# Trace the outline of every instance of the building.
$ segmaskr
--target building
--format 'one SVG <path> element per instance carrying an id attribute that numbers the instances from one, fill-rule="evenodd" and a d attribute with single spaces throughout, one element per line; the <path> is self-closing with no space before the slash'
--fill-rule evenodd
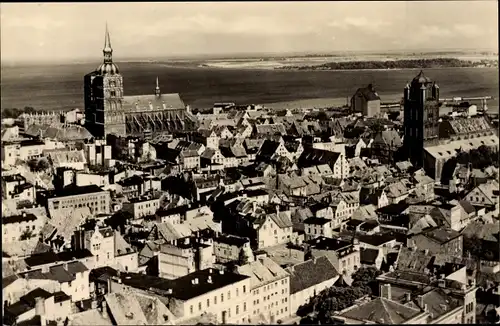
<path id="1" fill-rule="evenodd" d="M 110 212 L 110 193 L 101 189 L 101 188 L 95 185 L 90 185 L 81 187 L 75 186 L 71 186 L 58 190 L 54 191 L 52 195 L 47 200 L 47 206 L 49 210 L 54 210 L 56 211 L 60 209 L 73 208 L 88 207 L 93 214 L 105 214 Z"/>
<path id="2" fill-rule="evenodd" d="M 291 218 L 291 212 L 287 211 L 283 212 L 277 211 L 278 212 L 266 215 L 257 223 L 257 237 L 258 249 L 272 246 L 287 243 L 292 239 L 293 225 Z"/>
<path id="3" fill-rule="evenodd" d="M 451 229 L 440 228 L 439 226 L 434 228 L 429 228 L 424 230 L 420 233 L 413 235 L 408 238 L 408 244 L 421 250 L 426 250 L 431 254 L 435 255 L 440 254 L 461 257 L 463 253 L 463 236 L 458 232 Z"/>
<path id="4" fill-rule="evenodd" d="M 85 127 L 96 137 L 101 138 L 109 134 L 114 134 L 118 136 L 135 135 L 143 135 L 146 129 L 153 133 L 164 132 L 171 132 L 195 128 L 196 118 L 189 112 L 178 94 L 162 94 L 157 80 L 154 95 L 124 96 L 123 78 L 117 66 L 112 59 L 112 50 L 109 32 L 106 27 L 104 53 L 104 61 L 96 70 L 86 75 L 84 79 L 85 113 Z"/>
<path id="5" fill-rule="evenodd" d="M 415 167 L 423 167 L 423 160 L 424 144 L 438 139 L 439 135 L 439 86 L 424 75 L 422 70 L 412 81 L 411 84 L 407 84 L 404 90 L 404 146 L 410 161 Z"/>
<path id="6" fill-rule="evenodd" d="M 187 238 L 181 239 L 174 244 L 161 244 L 158 256 L 158 268 L 160 277 L 173 280 L 187 275 L 194 272 L 212 267 L 215 262 L 213 239 L 206 239 L 191 237 L 185 237 Z"/>
<path id="7" fill-rule="evenodd" d="M 339 274 L 333 265 L 327 257 L 323 256 L 322 257 L 314 258 L 287 268 L 285 269 L 290 275 L 290 313 L 295 314 L 298 308 L 308 302 L 310 298 L 318 294 L 322 291 L 334 285 L 339 278 Z"/>
<path id="8" fill-rule="evenodd" d="M 251 286 L 251 278 L 245 275 L 207 268 L 173 280 L 164 279 L 140 274 L 122 273 L 119 279 L 121 283 L 111 281 L 111 294 L 114 288 L 125 285 L 159 294 L 170 299 L 167 307 L 176 317 L 176 324 L 188 324 L 190 320 L 196 319 L 203 315 L 210 314 L 215 315 L 216 323 L 227 324 L 247 324 L 253 310 L 252 303 L 253 296 L 250 290 Z"/>
<path id="9" fill-rule="evenodd" d="M 72 312 L 71 297 L 62 291 L 51 293 L 41 288 L 36 288 L 20 298 L 17 302 L 11 304 L 4 307 L 3 314 L 3 321 L 4 325 L 12 325 L 33 324 L 32 321 L 37 315 L 40 320 L 38 323 L 44 325 L 49 321 L 62 323 Z"/>
<path id="10" fill-rule="evenodd" d="M 35 186 L 28 182 L 25 177 L 20 174 L 16 174 L 12 175 L 8 175 L 2 176 L 2 198 L 7 200 L 12 199 L 19 201 L 34 203 L 36 198 L 36 191 Z"/>
<path id="11" fill-rule="evenodd" d="M 33 159 L 37 159 L 42 157 L 43 151 L 45 148 L 45 144 L 43 141 L 35 140 L 23 140 L 20 142 L 19 153 L 18 157 L 20 160 L 27 161 Z M 16 155 L 17 157 L 17 152 Z"/>
<path id="12" fill-rule="evenodd" d="M 220 234 L 213 239 L 215 259 L 217 263 L 227 263 L 233 261 L 240 261 L 245 260 L 248 262 L 254 262 L 254 255 L 251 249 L 250 240 L 247 238 L 231 235 Z"/>
<path id="13" fill-rule="evenodd" d="M 383 297 L 379 297 L 366 302 L 357 303 L 341 311 L 336 313 L 335 320 L 340 321 L 345 324 L 380 324 L 387 325 L 410 324 L 427 324 L 430 315 L 427 311 L 405 305 L 402 304 Z"/>
<path id="14" fill-rule="evenodd" d="M 90 166 L 112 166 L 110 162 L 112 158 L 112 154 L 111 145 L 107 145 L 104 140 L 98 139 L 93 143 L 85 144 L 84 148 L 86 160 Z"/>
<path id="15" fill-rule="evenodd" d="M 350 241 L 338 238 L 329 238 L 323 236 L 310 240 L 305 243 L 305 256 L 319 258 L 323 256 L 327 257 L 337 272 L 348 277 L 357 270 L 361 266 L 360 259 L 359 243 L 356 240 Z"/>
<path id="16" fill-rule="evenodd" d="M 20 215 L 6 216 L 2 217 L 2 243 L 7 243 L 16 242 L 28 239 L 32 237 L 37 237 L 41 230 L 44 224 L 44 220 L 40 218 L 33 214 L 24 212 Z"/>
<path id="17" fill-rule="evenodd" d="M 131 213 L 134 219 L 139 219 L 144 217 L 153 215 L 157 212 L 160 207 L 160 198 L 153 198 L 149 196 L 144 197 L 139 197 L 131 199 L 129 202 L 123 203 L 123 207 L 122 210 Z"/>
<path id="18" fill-rule="evenodd" d="M 352 112 L 358 113 L 362 113 L 365 117 L 372 117 L 376 116 L 380 114 L 380 106 L 381 100 L 374 87 L 371 83 L 367 87 L 363 88 L 359 88 L 351 98 L 351 108 Z"/>
<path id="19" fill-rule="evenodd" d="M 298 168 L 304 168 L 317 165 L 321 165 L 325 164 L 329 165 L 333 173 L 332 176 L 335 178 L 342 179 L 346 178 L 349 174 L 349 164 L 346 158 L 345 154 L 318 149 L 306 148 L 299 157 L 298 162 Z"/>
<path id="20" fill-rule="evenodd" d="M 250 287 L 253 309 L 251 313 L 249 322 L 256 324 L 260 322 L 275 324 L 280 320 L 286 319 L 291 315 L 290 306 L 290 276 L 287 272 L 271 259 L 267 257 L 261 257 L 255 261 L 237 268 L 238 273 L 251 277 L 250 283 Z"/>
<path id="21" fill-rule="evenodd" d="M 306 240 L 307 240 L 322 236 L 330 238 L 332 237 L 332 219 L 323 218 L 319 217 L 310 217 L 303 221 L 304 225 L 305 236 Z"/>
<path id="22" fill-rule="evenodd" d="M 134 272 L 138 270 L 138 254 L 123 238 L 121 234 L 110 227 L 103 228 L 96 225 L 95 230 L 85 230 L 81 229 L 74 232 L 73 239 L 73 246 L 77 251 L 84 250 L 90 251 L 94 257 L 94 268 L 109 266 L 121 271 L 129 271 Z"/>

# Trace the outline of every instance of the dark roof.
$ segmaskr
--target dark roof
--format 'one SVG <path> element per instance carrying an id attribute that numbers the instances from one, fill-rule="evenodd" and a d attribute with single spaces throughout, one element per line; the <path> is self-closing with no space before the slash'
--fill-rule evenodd
<path id="1" fill-rule="evenodd" d="M 71 196 L 78 195 L 83 195 L 87 194 L 100 192 L 104 192 L 105 191 L 98 186 L 96 185 L 89 185 L 85 186 L 69 186 L 59 190 L 53 192 L 52 196 L 48 198 L 61 197 Z"/>
<path id="2" fill-rule="evenodd" d="M 117 183 L 124 187 L 127 187 L 135 185 L 139 185 L 143 183 L 144 182 L 142 177 L 138 175 L 134 175 L 130 177 L 122 180 L 118 182 Z"/>
<path id="3" fill-rule="evenodd" d="M 20 276 L 31 279 L 46 279 L 55 280 L 61 283 L 66 283 L 75 280 L 75 274 L 84 272 L 88 270 L 86 266 L 82 263 L 78 261 L 67 263 L 66 269 L 64 264 L 53 266 L 48 269 L 48 272 L 45 272 L 41 269 L 33 270 L 20 274 Z"/>
<path id="4" fill-rule="evenodd" d="M 423 231 L 422 234 L 442 244 L 447 242 L 460 236 L 461 234 L 458 232 L 451 229 L 449 229 L 441 227 L 438 227 L 434 228 L 430 228 Z"/>
<path id="5" fill-rule="evenodd" d="M 30 139 L 28 140 L 24 140 L 20 142 L 21 146 L 31 146 L 44 145 L 44 142 L 39 140 L 34 140 Z"/>
<path id="6" fill-rule="evenodd" d="M 11 317 L 17 317 L 30 310 L 35 308 L 36 298 L 39 297 L 46 299 L 52 296 L 52 294 L 40 288 L 37 288 L 32 291 L 21 297 L 19 301 L 9 306 L 5 306 L 5 314 Z"/>
<path id="7" fill-rule="evenodd" d="M 335 163 L 340 155 L 340 153 L 318 149 L 310 148 L 308 147 L 303 151 L 298 160 L 298 167 L 301 168 L 309 167 L 324 164 L 332 165 L 331 164 Z"/>
<path id="8" fill-rule="evenodd" d="M 464 200 L 460 200 L 459 202 L 462 207 L 467 214 L 475 213 L 475 209 L 473 205 L 468 201 Z"/>
<path id="9" fill-rule="evenodd" d="M 320 250 L 334 250 L 334 251 L 342 249 L 352 245 L 352 242 L 340 239 L 341 238 L 335 238 L 337 239 L 320 236 L 322 237 L 320 237 L 307 241 L 307 244 L 311 245 L 311 247 Z"/>
<path id="10" fill-rule="evenodd" d="M 369 245 L 379 246 L 396 239 L 392 236 L 386 233 L 384 234 L 363 235 L 357 235 L 358 240 L 361 242 L 371 244 Z"/>
<path id="11" fill-rule="evenodd" d="M 2 288 L 4 288 L 15 282 L 15 281 L 20 278 L 15 274 L 13 274 L 2 278 Z"/>
<path id="12" fill-rule="evenodd" d="M 121 273 L 121 279 L 123 284 L 146 290 L 155 289 L 165 293 L 169 290 L 173 290 L 170 296 L 184 301 L 200 296 L 204 294 L 249 278 L 249 276 L 228 272 L 221 273 L 219 270 L 211 268 L 206 269 L 194 272 L 182 277 L 172 280 L 135 273 Z M 192 281 L 198 279 L 198 284 L 193 284 Z M 213 282 L 208 282 L 209 276 Z"/>
<path id="13" fill-rule="evenodd" d="M 332 279 L 339 275 L 335 268 L 326 256 L 323 256 L 318 258 L 309 260 L 286 269 L 290 274 L 290 295 Z"/>
<path id="14" fill-rule="evenodd" d="M 28 213 L 24 213 L 20 215 L 17 215 L 2 217 L 2 224 L 11 224 L 15 223 L 28 222 L 37 220 L 37 218 L 34 214 Z"/>
<path id="15" fill-rule="evenodd" d="M 69 300 L 72 298 L 65 293 L 61 291 L 59 291 L 54 293 L 54 299 L 55 303 L 57 303 Z"/>
<path id="16" fill-rule="evenodd" d="M 108 266 L 103 266 L 105 267 L 100 267 L 92 270 L 89 275 L 89 281 L 94 282 L 98 280 L 102 280 L 100 281 L 106 280 L 111 277 L 115 277 L 118 276 L 118 271 Z"/>
<path id="17" fill-rule="evenodd" d="M 214 239 L 214 242 L 224 243 L 230 245 L 234 246 L 241 247 L 246 243 L 250 241 L 248 238 L 230 235 L 226 235 L 222 234 L 220 235 Z"/>
<path id="18" fill-rule="evenodd" d="M 63 261 L 68 261 L 85 258 L 93 256 L 91 252 L 87 249 L 81 249 L 83 250 L 64 251 L 59 253 L 55 253 L 51 251 L 44 252 L 32 255 L 29 257 L 25 258 L 25 262 L 28 266 L 33 267 Z"/>
<path id="19" fill-rule="evenodd" d="M 375 91 L 372 85 L 371 84 L 366 87 L 357 89 L 356 94 L 360 93 L 365 99 L 367 101 L 381 100 L 380 99 L 380 98 L 376 92 Z"/>
<path id="20" fill-rule="evenodd" d="M 304 224 L 324 225 L 330 222 L 331 221 L 330 219 L 314 217 L 310 217 L 303 221 Z"/>
<path id="21" fill-rule="evenodd" d="M 383 207 L 376 210 L 377 213 L 383 214 L 394 215 L 401 214 L 411 205 L 403 201 L 395 204 L 391 204 Z"/>
<path id="22" fill-rule="evenodd" d="M 274 141 L 266 139 L 260 148 L 260 149 L 258 153 L 259 156 L 268 157 L 270 157 L 275 154 L 277 149 L 280 144 L 279 142 Z"/>

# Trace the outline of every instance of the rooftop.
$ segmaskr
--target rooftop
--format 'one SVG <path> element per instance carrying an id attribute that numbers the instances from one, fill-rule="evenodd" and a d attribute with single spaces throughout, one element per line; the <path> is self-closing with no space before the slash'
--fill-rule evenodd
<path id="1" fill-rule="evenodd" d="M 151 276 L 135 273 L 121 273 L 121 279 L 123 284 L 138 288 L 147 290 L 154 289 L 158 289 L 166 293 L 171 289 L 172 293 L 167 295 L 181 300 L 186 301 L 210 292 L 244 280 L 249 278 L 248 276 L 227 272 L 222 273 L 218 270 L 210 268 L 208 269 L 200 270 L 174 280 L 169 280 L 158 277 Z M 196 280 L 199 283 L 195 284 Z"/>

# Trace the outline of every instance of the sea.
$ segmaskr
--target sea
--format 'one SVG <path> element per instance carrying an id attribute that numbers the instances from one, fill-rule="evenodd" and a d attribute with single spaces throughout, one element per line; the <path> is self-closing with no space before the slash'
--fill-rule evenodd
<path id="1" fill-rule="evenodd" d="M 358 88 L 373 84 L 383 102 L 396 100 L 402 96 L 404 86 L 420 71 L 415 69 L 388 70 L 308 71 L 288 71 L 264 69 L 240 69 L 187 66 L 180 67 L 158 62 L 116 62 L 124 79 L 124 94 L 129 95 L 154 94 L 156 77 L 159 78 L 162 93 L 179 93 L 186 104 L 199 109 L 210 108 L 215 102 L 233 102 L 237 104 L 264 104 L 268 107 L 288 102 L 288 107 L 299 106 L 304 102 L 317 100 L 326 105 L 332 99 L 331 103 L 345 102 Z M 78 108 L 83 109 L 83 85 L 84 75 L 94 70 L 100 62 L 91 63 L 23 65 L 8 66 L 1 64 L 1 108 L 20 108 L 31 106 L 38 110 L 68 110 Z M 491 96 L 495 99 L 488 101 L 489 109 L 498 111 L 499 74 L 498 68 L 435 68 L 425 70 L 424 74 L 439 84 L 442 98 Z"/>

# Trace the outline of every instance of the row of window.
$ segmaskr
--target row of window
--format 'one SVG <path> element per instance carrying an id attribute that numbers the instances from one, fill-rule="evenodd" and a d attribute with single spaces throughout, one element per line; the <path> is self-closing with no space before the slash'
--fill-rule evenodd
<path id="1" fill-rule="evenodd" d="M 467 314 L 473 311 L 474 309 L 474 304 L 472 301 L 470 304 L 469 302 L 466 306 L 466 312 Z"/>
<path id="2" fill-rule="evenodd" d="M 210 308 L 210 300 L 209 297 L 206 301 L 206 308 Z M 227 300 L 231 300 L 231 291 L 227 291 Z M 223 303 L 224 301 L 224 295 L 225 294 L 221 293 L 220 298 L 220 302 Z M 202 309 L 202 304 L 201 300 L 198 304 L 198 310 L 201 311 Z M 213 301 L 212 301 L 215 306 L 217 303 L 217 296 L 214 296 Z M 246 293 L 246 285 L 243 285 L 242 290 L 243 293 Z M 192 314 L 194 310 L 194 308 L 192 304 L 190 307 L 190 313 Z M 236 295 L 238 298 L 239 294 L 239 288 L 236 288 Z M 244 311 L 246 311 L 246 303 L 244 303 Z M 237 305 L 237 312 L 238 310 L 239 309 Z"/>

